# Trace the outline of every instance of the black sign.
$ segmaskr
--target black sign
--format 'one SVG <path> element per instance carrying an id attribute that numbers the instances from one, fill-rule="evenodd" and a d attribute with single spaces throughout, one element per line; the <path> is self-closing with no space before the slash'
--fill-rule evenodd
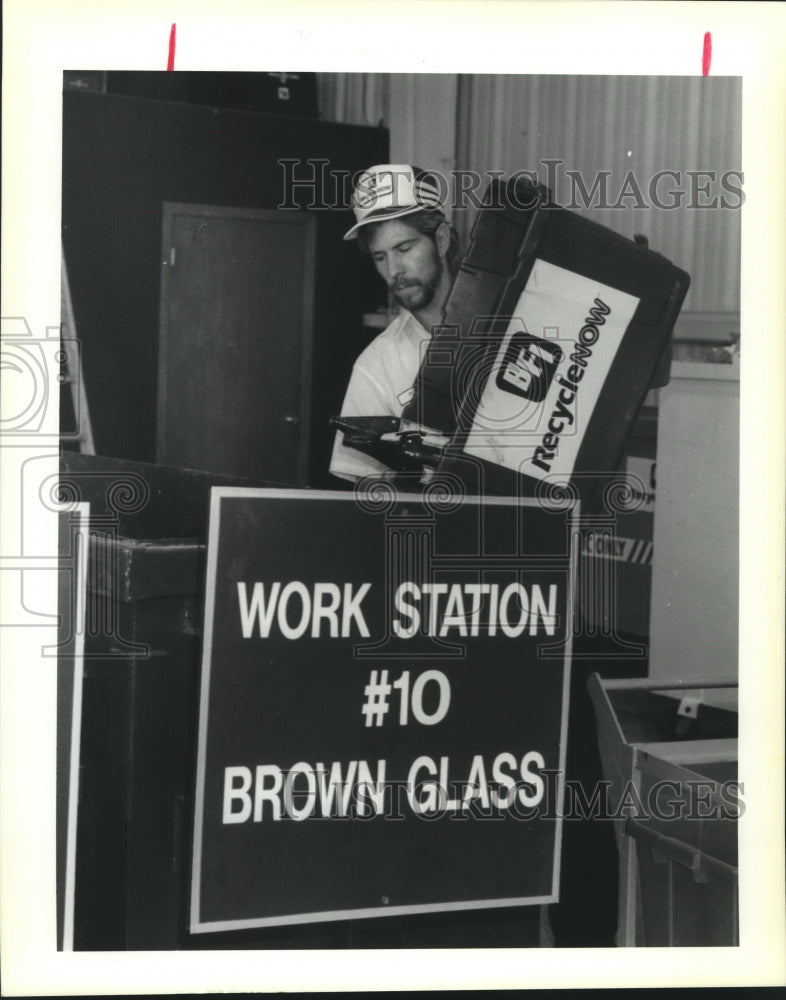
<path id="1" fill-rule="evenodd" d="M 535 501 L 480 501 L 434 488 L 430 497 L 400 495 L 383 486 L 374 494 L 218 489 L 212 491 L 199 735 L 191 923 L 193 932 L 448 909 L 552 902 L 557 898 L 561 800 L 567 706 L 571 516 L 539 507 Z"/>

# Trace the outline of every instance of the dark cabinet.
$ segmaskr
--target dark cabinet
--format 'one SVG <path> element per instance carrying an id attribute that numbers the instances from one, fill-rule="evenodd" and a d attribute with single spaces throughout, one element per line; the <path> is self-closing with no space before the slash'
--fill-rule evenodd
<path id="1" fill-rule="evenodd" d="M 307 486 L 308 482 L 309 436 L 314 267 L 315 219 L 307 213 L 166 203 L 164 209 L 158 385 L 157 456 L 158 464 Z"/>

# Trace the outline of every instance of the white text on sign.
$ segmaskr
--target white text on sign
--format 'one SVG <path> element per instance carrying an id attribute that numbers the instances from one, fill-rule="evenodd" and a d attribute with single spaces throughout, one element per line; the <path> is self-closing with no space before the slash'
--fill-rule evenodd
<path id="1" fill-rule="evenodd" d="M 510 752 L 499 753 L 489 761 L 481 754 L 473 755 L 467 776 L 457 778 L 451 771 L 450 757 L 422 755 L 413 760 L 404 783 L 387 780 L 387 761 L 376 760 L 376 774 L 366 760 L 310 764 L 301 760 L 285 770 L 275 764 L 260 764 L 255 767 L 233 766 L 224 768 L 222 821 L 224 825 L 268 821 L 320 819 L 362 819 L 385 815 L 385 789 L 403 788 L 406 803 L 415 815 L 427 817 L 443 814 L 469 812 L 477 803 L 482 809 L 503 811 L 536 809 L 543 801 L 546 785 L 543 774 L 545 763 L 542 753 L 532 749 L 518 756 Z"/>
<path id="2" fill-rule="evenodd" d="M 513 639 L 527 632 L 530 636 L 555 635 L 557 626 L 558 587 L 551 583 L 546 589 L 535 583 L 528 588 L 518 582 L 505 585 L 494 583 L 419 583 L 404 581 L 394 591 L 392 631 L 397 638 L 410 639 L 418 635 L 446 637 L 454 630 L 459 637 L 495 636 L 500 634 Z M 244 639 L 268 638 L 274 633 L 292 641 L 307 636 L 315 638 L 369 637 L 370 633 L 362 605 L 372 588 L 370 581 L 363 584 L 319 582 L 308 585 L 300 581 L 266 583 L 238 581 L 237 590 L 241 632 Z"/>
<path id="3" fill-rule="evenodd" d="M 366 698 L 361 710 L 366 719 L 366 726 L 381 726 L 389 708 L 389 699 L 394 688 L 399 692 L 399 724 L 403 726 L 408 724 L 410 707 L 415 720 L 424 725 L 435 725 L 446 716 L 450 703 L 451 691 L 448 679 L 443 672 L 436 670 L 429 670 L 417 676 L 410 694 L 410 670 L 403 671 L 399 678 L 391 684 L 388 680 L 388 670 L 372 670 L 364 691 Z M 424 692 L 428 684 L 436 685 L 438 692 L 438 701 L 434 711 L 428 711 L 424 705 Z"/>

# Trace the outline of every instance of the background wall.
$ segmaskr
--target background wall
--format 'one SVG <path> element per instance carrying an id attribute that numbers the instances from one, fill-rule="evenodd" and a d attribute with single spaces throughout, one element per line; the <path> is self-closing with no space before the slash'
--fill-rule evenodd
<path id="1" fill-rule="evenodd" d="M 543 184 L 550 180 L 544 160 L 559 160 L 555 198 L 565 205 L 573 193 L 565 171 L 578 171 L 589 191 L 599 171 L 608 171 L 609 202 L 621 201 L 621 208 L 578 208 L 582 213 L 626 236 L 645 233 L 652 247 L 692 274 L 692 284 L 684 308 L 685 313 L 739 313 L 740 212 L 719 207 L 688 208 L 686 204 L 692 183 L 686 171 L 708 170 L 717 173 L 741 169 L 741 79 L 733 78 L 531 76 L 347 74 L 337 77 L 317 74 L 322 114 L 334 120 L 389 124 L 392 162 L 414 162 L 425 168 L 504 172 L 535 170 Z M 670 204 L 669 189 L 683 189 L 682 205 L 672 209 L 653 207 L 647 190 L 653 177 L 661 170 L 678 171 L 680 180 L 663 178 L 656 192 L 662 203 Z M 718 182 L 700 181 L 705 193 L 698 196 L 703 205 L 725 193 Z M 468 236 L 475 212 L 456 212 L 454 221 L 464 237 Z M 641 208 L 634 188 L 624 184 L 630 170 L 649 207 Z M 739 196 L 726 195 L 729 202 L 739 203 Z M 620 200 L 623 189 L 632 193 Z"/>

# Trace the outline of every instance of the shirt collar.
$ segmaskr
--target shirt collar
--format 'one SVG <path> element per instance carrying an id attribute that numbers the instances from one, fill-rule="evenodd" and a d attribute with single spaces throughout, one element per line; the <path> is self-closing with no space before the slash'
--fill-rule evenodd
<path id="1" fill-rule="evenodd" d="M 419 340 L 431 336 L 430 331 L 426 329 L 414 315 L 407 308 L 399 307 L 399 316 L 401 317 L 402 325 L 414 336 Z"/>

